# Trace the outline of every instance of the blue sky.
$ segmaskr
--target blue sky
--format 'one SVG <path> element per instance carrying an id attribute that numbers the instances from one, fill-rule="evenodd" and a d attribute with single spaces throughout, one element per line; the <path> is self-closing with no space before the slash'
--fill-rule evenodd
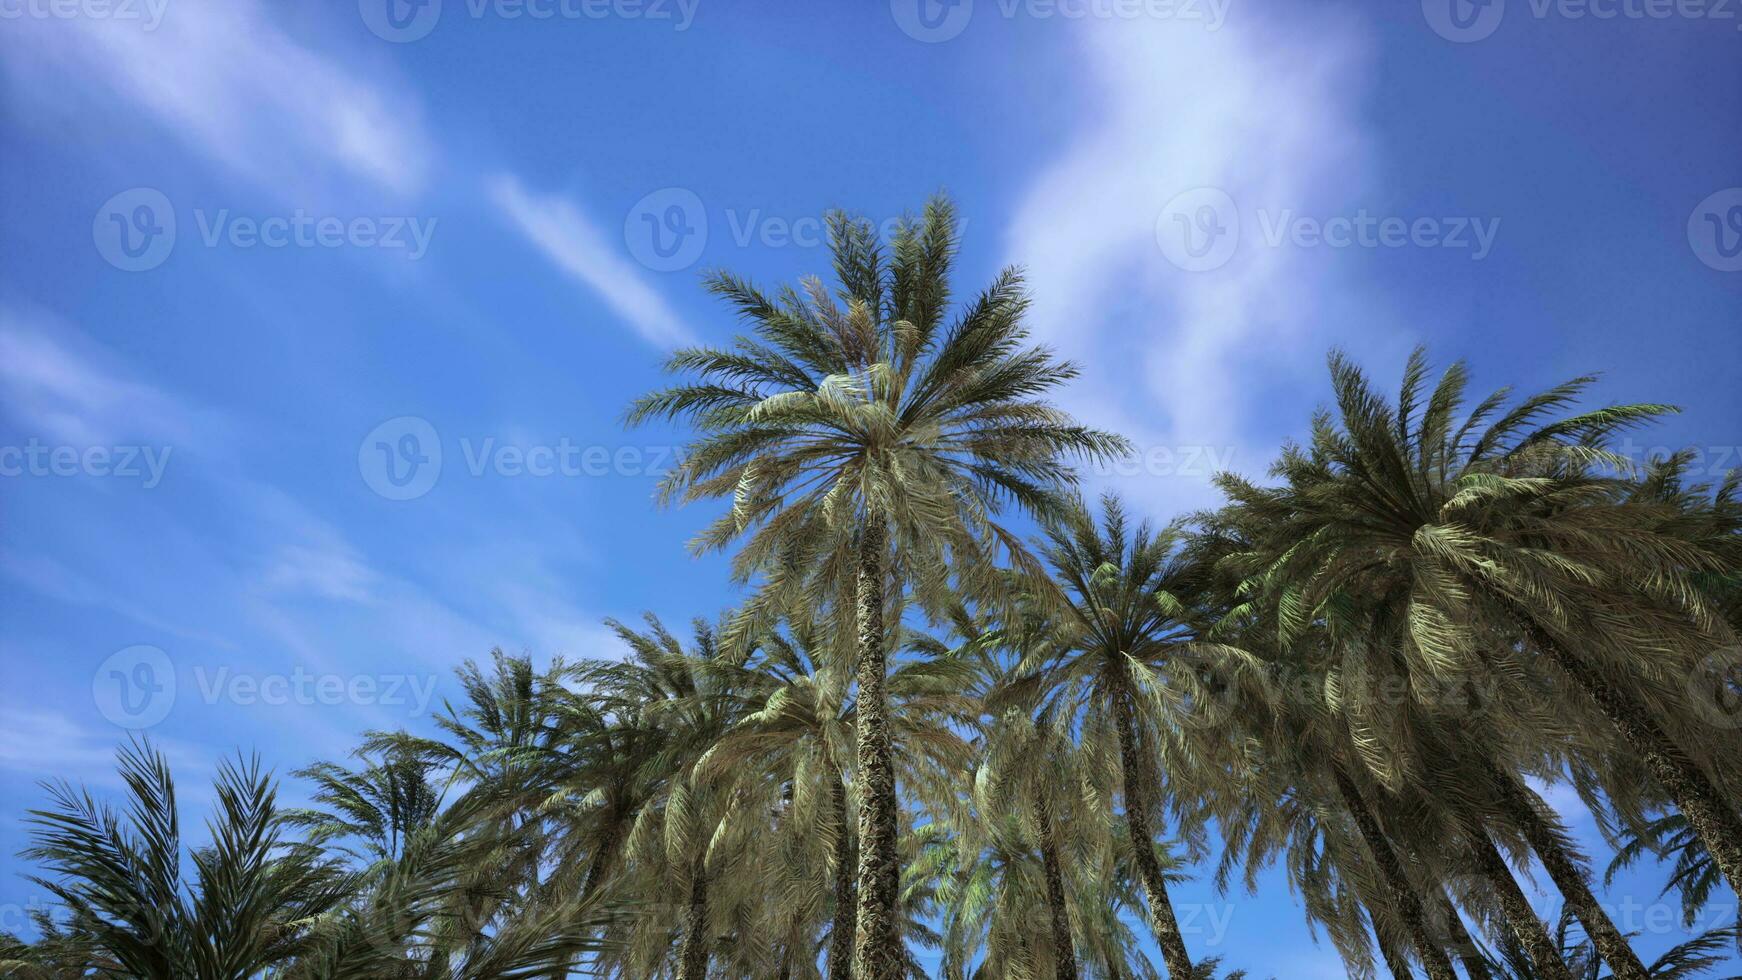
<path id="1" fill-rule="evenodd" d="M 816 221 L 834 205 L 886 222 L 947 189 L 966 224 L 958 289 L 970 291 L 1009 262 L 1029 268 L 1036 334 L 1083 364 L 1067 406 L 1138 441 L 1142 465 L 1091 477 L 1161 519 L 1213 501 L 1206 478 L 1218 466 L 1256 474 L 1325 396 L 1323 354 L 1341 345 L 1388 379 L 1414 344 L 1472 363 L 1479 387 L 1534 386 L 1601 370 L 1600 398 L 1672 401 L 1685 410 L 1638 447 L 1694 445 L 1712 470 L 1741 464 L 1742 16 L 1734 5 L 1498 0 L 1486 5 L 1009 0 L 870 3 L 443 0 L 423 8 L 204 0 L 0 1 L 0 448 L 0 903 L 10 916 L 42 895 L 18 877 L 19 818 L 45 776 L 109 784 L 110 754 L 126 723 L 145 724 L 178 762 L 192 804 L 215 759 L 242 744 L 282 771 L 345 752 L 358 730 L 423 724 L 458 661 L 501 649 L 578 656 L 607 653 L 600 617 L 711 615 L 732 598 L 721 561 L 684 552 L 704 513 L 656 511 L 649 494 L 676 434 L 619 425 L 626 401 L 657 383 L 659 355 L 676 342 L 726 339 L 735 325 L 696 285 L 700 270 L 723 265 L 769 283 L 827 270 Z M 1198 883 L 1178 899 L 1207 907 L 1195 946 L 1264 975 L 1341 976 L 1331 951 L 1314 946 L 1285 892 L 1223 900 Z M 146 701 L 120 699 L 114 672 L 176 681 Z M 1659 874 L 1626 877 L 1609 898 L 1653 903 Z M 1649 951 L 1677 941 L 1678 929 L 1640 920 Z"/>

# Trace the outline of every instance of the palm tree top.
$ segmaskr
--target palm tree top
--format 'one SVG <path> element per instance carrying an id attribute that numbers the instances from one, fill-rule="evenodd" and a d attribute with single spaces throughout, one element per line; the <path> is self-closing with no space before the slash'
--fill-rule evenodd
<path id="1" fill-rule="evenodd" d="M 1019 270 L 1006 268 L 952 319 L 947 319 L 958 229 L 954 206 L 940 196 L 927 204 L 922 217 L 902 222 L 886 250 L 869 224 L 836 211 L 828 220 L 837 289 L 812 276 L 771 296 L 742 278 L 722 272 L 709 275 L 706 288 L 727 300 L 751 328 L 726 347 L 695 347 L 674 352 L 665 368 L 689 379 L 636 400 L 627 421 L 688 419 L 697 434 L 659 490 L 662 501 L 730 498 L 731 508 L 692 544 L 697 551 L 719 549 L 748 534 L 735 571 L 743 581 L 796 540 L 826 541 L 876 518 L 897 531 L 896 554 L 949 552 L 970 559 L 1000 548 L 1020 552 L 1020 544 L 991 519 L 1010 503 L 1030 513 L 1051 513 L 1054 489 L 1075 479 L 1065 457 L 1105 458 L 1127 451 L 1125 439 L 1081 425 L 1045 398 L 1078 370 L 1029 340 L 1024 318 L 1030 305 Z"/>

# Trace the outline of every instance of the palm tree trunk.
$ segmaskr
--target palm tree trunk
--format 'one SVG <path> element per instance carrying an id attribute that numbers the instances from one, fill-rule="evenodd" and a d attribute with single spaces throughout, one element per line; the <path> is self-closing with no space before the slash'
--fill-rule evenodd
<path id="1" fill-rule="evenodd" d="M 1341 763 L 1333 763 L 1333 772 L 1339 791 L 1383 878 L 1395 911 L 1404 924 L 1430 980 L 1457 980 L 1452 965 L 1443 948 L 1429 932 L 1422 903 L 1390 842 L 1384 835 L 1375 817 Z"/>
<path id="2" fill-rule="evenodd" d="M 886 689 L 886 657 L 883 618 L 884 555 L 887 527 L 882 517 L 869 516 L 862 530 L 857 578 L 858 675 L 856 748 L 859 789 L 859 850 L 857 896 L 857 927 L 854 974 L 863 980 L 900 980 L 904 967 L 898 920 L 899 876 L 897 794 L 887 716 Z"/>
<path id="3" fill-rule="evenodd" d="M 1589 695 L 1644 761 L 1704 844 L 1733 891 L 1742 896 L 1742 817 L 1722 796 L 1704 772 L 1658 726 L 1645 705 L 1630 692 L 1614 684 L 1568 650 L 1534 621 L 1521 616 L 1529 640 Z"/>
<path id="4" fill-rule="evenodd" d="M 1146 894 L 1150 923 L 1171 980 L 1191 980 L 1194 973 L 1154 849 L 1153 837 L 1149 825 L 1152 803 L 1136 743 L 1134 711 L 1127 690 L 1115 694 L 1115 711 L 1120 750 L 1126 821 L 1133 849 L 1133 856 Z"/>
<path id="5" fill-rule="evenodd" d="M 708 930 L 708 882 L 704 859 L 698 858 L 692 868 L 690 894 L 683 939 L 679 953 L 680 967 L 679 980 L 706 980 L 709 955 Z"/>
<path id="6" fill-rule="evenodd" d="M 1447 922 L 1445 931 L 1451 946 L 1470 980 L 1492 980 L 1491 972 L 1482 956 L 1481 951 L 1465 927 L 1456 907 L 1443 888 L 1439 893 L 1442 914 Z"/>
<path id="7" fill-rule="evenodd" d="M 1034 806 L 1040 837 L 1040 845 L 1050 913 L 1052 938 L 1057 980 L 1077 980 L 1078 974 L 1076 966 L 1074 946 L 1062 878 L 1055 830 L 1046 793 L 1043 787 L 1037 791 Z"/>
<path id="8" fill-rule="evenodd" d="M 608 825 L 604 835 L 599 842 L 582 889 L 582 899 L 590 898 L 602 884 L 605 876 L 614 861 L 622 836 L 622 821 L 612 819 Z"/>
<path id="9" fill-rule="evenodd" d="M 1511 929 L 1529 955 L 1537 973 L 1548 980 L 1574 980 L 1559 948 L 1537 916 L 1512 873 L 1479 820 L 1463 812 L 1460 816 L 1478 872 L 1495 891 Z"/>
<path id="10" fill-rule="evenodd" d="M 1649 980 L 1649 974 L 1641 961 L 1590 890 L 1586 875 L 1561 845 L 1516 778 L 1487 760 L 1491 778 L 1497 785 L 1502 812 L 1521 830 L 1578 920 L 1617 980 Z"/>
<path id="11" fill-rule="evenodd" d="M 854 931 L 854 852 L 845 786 L 840 772 L 831 772 L 831 791 L 837 836 L 834 848 L 834 909 L 828 956 L 829 980 L 851 980 Z"/>

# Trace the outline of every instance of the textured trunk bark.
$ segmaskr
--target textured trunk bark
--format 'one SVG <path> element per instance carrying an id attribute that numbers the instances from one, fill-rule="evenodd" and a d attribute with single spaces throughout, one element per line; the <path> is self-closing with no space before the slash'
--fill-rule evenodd
<path id="1" fill-rule="evenodd" d="M 1441 906 L 1441 913 L 1447 924 L 1445 930 L 1449 943 L 1470 980 L 1492 980 L 1492 974 L 1483 957 L 1480 949 L 1466 929 L 1455 905 L 1442 888 L 1439 894 Z"/>
<path id="2" fill-rule="evenodd" d="M 1121 691 L 1115 697 L 1115 711 L 1120 750 L 1126 817 L 1135 860 L 1146 896 L 1151 926 L 1171 980 L 1191 980 L 1194 973 L 1155 852 L 1149 821 L 1152 805 L 1136 740 L 1134 712 L 1129 693 Z"/>
<path id="3" fill-rule="evenodd" d="M 831 772 L 831 789 L 837 837 L 834 849 L 834 910 L 828 956 L 829 980 L 851 980 L 854 943 L 854 890 L 855 860 L 846 790 L 841 773 Z"/>
<path id="4" fill-rule="evenodd" d="M 704 860 L 698 859 L 692 867 L 690 894 L 683 939 L 680 951 L 680 967 L 679 980 L 706 980 L 709 956 L 708 925 L 708 883 Z"/>
<path id="5" fill-rule="evenodd" d="M 621 842 L 622 821 L 613 819 L 608 826 L 605 834 L 599 843 L 597 852 L 590 865 L 582 890 L 582 898 L 589 898 L 598 890 L 615 859 L 616 853 Z"/>
<path id="6" fill-rule="evenodd" d="M 1530 641 L 1589 695 L 1643 760 L 1706 846 L 1732 890 L 1742 895 L 1742 816 L 1729 804 L 1704 772 L 1658 726 L 1645 705 L 1630 692 L 1614 684 L 1567 649 L 1538 624 L 1521 616 Z"/>
<path id="7" fill-rule="evenodd" d="M 1480 821 L 1466 813 L 1461 818 L 1477 870 L 1495 892 L 1505 913 L 1509 927 L 1529 955 L 1537 973 L 1548 980 L 1574 980 L 1560 950 L 1531 906 L 1504 859 L 1498 851 Z"/>
<path id="8" fill-rule="evenodd" d="M 886 525 L 881 517 L 869 516 L 862 531 L 857 579 L 858 675 L 856 744 L 859 792 L 859 851 L 857 893 L 857 925 L 854 974 L 863 980 L 900 980 L 904 969 L 898 918 L 899 876 L 897 792 L 887 718 L 885 637 L 882 619 Z"/>
<path id="9" fill-rule="evenodd" d="M 1503 771 L 1488 761 L 1490 777 L 1497 787 L 1502 811 L 1523 833 L 1559 890 L 1617 980 L 1649 980 L 1650 975 L 1623 935 L 1600 905 L 1591 891 L 1585 872 L 1560 845 L 1547 822 L 1536 808 L 1527 791 L 1512 774 Z"/>
<path id="10" fill-rule="evenodd" d="M 1057 980 L 1077 980 L 1078 976 L 1071 928 L 1062 877 L 1055 830 L 1045 788 L 1039 788 L 1036 794 L 1034 806 L 1040 837 L 1040 844 L 1049 905 L 1052 940 Z"/>
<path id="11" fill-rule="evenodd" d="M 1417 892 L 1405 873 L 1402 864 L 1361 794 L 1341 764 L 1334 765 L 1334 775 L 1339 791 L 1385 882 L 1395 912 L 1402 921 L 1429 977 L 1433 980 L 1457 980 L 1449 959 L 1428 930 L 1425 912 Z"/>

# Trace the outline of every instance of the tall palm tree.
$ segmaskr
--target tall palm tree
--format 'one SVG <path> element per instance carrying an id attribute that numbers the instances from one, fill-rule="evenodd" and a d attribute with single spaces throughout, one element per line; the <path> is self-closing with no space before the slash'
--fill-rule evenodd
<path id="1" fill-rule="evenodd" d="M 1317 415 L 1309 448 L 1287 447 L 1274 470 L 1283 486 L 1268 489 L 1228 475 L 1220 480 L 1225 492 L 1266 531 L 1254 555 L 1253 593 L 1275 616 L 1284 645 L 1315 619 L 1330 617 L 1356 629 L 1347 607 L 1359 596 L 1364 616 L 1383 615 L 1383 631 L 1399 645 L 1364 644 L 1388 662 L 1399 652 L 1409 677 L 1552 672 L 1566 691 L 1559 708 L 1598 719 L 1640 760 L 1702 838 L 1731 886 L 1742 889 L 1742 816 L 1716 780 L 1724 753 L 1737 751 L 1735 733 L 1699 729 L 1686 707 L 1685 681 L 1702 656 L 1735 640 L 1701 578 L 1725 569 L 1725 553 L 1709 541 L 1687 534 L 1684 508 L 1637 495 L 1627 460 L 1605 449 L 1613 435 L 1670 411 L 1661 405 L 1623 405 L 1557 418 L 1593 381 L 1582 377 L 1507 407 L 1508 391 L 1493 393 L 1460 419 L 1467 376 L 1456 364 L 1428 392 L 1426 357 L 1418 350 L 1409 361 L 1395 407 L 1374 391 L 1361 371 L 1339 353 L 1330 360 L 1338 413 Z"/>
<path id="2" fill-rule="evenodd" d="M 1007 696 L 1038 696 L 1043 711 L 1081 729 L 1085 741 L 1111 730 L 1116 738 L 1126 824 L 1138 873 L 1146 895 L 1149 921 L 1170 975 L 1177 980 L 1193 976 L 1193 967 L 1168 894 L 1152 823 L 1160 816 L 1162 789 L 1155 762 L 1162 745 L 1160 732 L 1172 726 L 1162 675 L 1171 670 L 1174 655 L 1197 639 L 1185 619 L 1189 614 L 1180 595 L 1188 586 L 1189 565 L 1179 557 L 1179 538 L 1171 529 L 1158 534 L 1145 522 L 1129 527 L 1121 501 L 1110 495 L 1104 498 L 1099 522 L 1079 499 L 1050 524 L 1041 550 L 1063 601 L 1042 604 L 1058 608 L 1018 670 L 1023 678 L 1010 686 Z"/>
<path id="3" fill-rule="evenodd" d="M 828 908 L 827 961 L 831 980 L 850 978 L 853 953 L 855 850 L 850 801 L 854 719 L 851 699 L 852 657 L 835 642 L 839 631 L 803 606 L 788 610 L 780 627 L 761 632 L 748 649 L 720 656 L 703 668 L 723 676 L 741 702 L 734 714 L 740 719 L 716 739 L 700 763 L 705 770 L 720 773 L 748 770 L 766 773 L 787 787 L 778 830 L 795 864 L 786 874 L 782 897 L 788 908 Z M 827 868 L 827 876 L 804 874 L 806 868 Z M 897 726 L 903 713 L 894 710 Z"/>
<path id="4" fill-rule="evenodd" d="M 906 585 L 923 604 L 943 606 L 953 585 L 974 589 L 1001 554 L 1025 562 L 1021 541 L 997 523 L 1008 504 L 1031 513 L 1050 512 L 1053 489 L 1073 479 L 1063 456 L 1109 457 L 1127 448 L 1120 438 L 1083 427 L 1043 399 L 1077 371 L 1026 340 L 1027 297 L 1018 271 L 1006 269 L 952 321 L 947 319 L 958 230 L 954 207 L 941 197 L 929 202 L 921 219 L 904 223 L 885 252 L 869 223 L 834 214 L 829 223 L 837 291 L 812 278 L 773 297 L 728 272 L 707 281 L 752 327 L 728 348 L 688 348 L 672 355 L 666 367 L 694 378 L 635 401 L 628 421 L 688 418 L 698 435 L 662 486 L 662 499 L 730 498 L 732 505 L 693 545 L 702 552 L 744 540 L 733 567 L 739 581 L 765 575 L 764 598 L 750 603 L 749 621 L 781 607 L 777 594 L 808 590 L 855 611 L 857 630 L 859 837 L 857 975 L 866 980 L 892 980 L 901 968 L 897 796 L 886 710 L 885 606 Z"/>
<path id="5" fill-rule="evenodd" d="M 737 721 L 741 700 L 708 665 L 717 657 L 716 632 L 704 619 L 693 622 L 693 642 L 687 647 L 652 614 L 645 615 L 646 629 L 637 631 L 615 620 L 606 620 L 630 652 L 623 661 L 590 663 L 583 676 L 586 684 L 610 711 L 640 711 L 645 722 L 668 735 L 655 764 L 662 770 L 661 787 L 640 810 L 625 843 L 623 861 L 641 875 L 640 887 L 649 898 L 681 893 L 677 980 L 706 980 L 723 903 L 721 889 L 768 812 L 759 792 L 766 781 L 759 778 L 712 778 L 697 765 L 715 741 Z M 635 931 L 641 938 L 629 963 L 644 973 L 670 949 L 664 915 L 647 915 Z"/>
<path id="6" fill-rule="evenodd" d="M 739 720 L 715 740 L 698 765 L 710 773 L 749 772 L 763 773 L 786 788 L 779 833 L 800 852 L 818 844 L 828 845 L 817 864 L 832 868 L 830 879 L 803 879 L 831 885 L 827 895 L 814 895 L 816 905 L 832 907 L 828 934 L 828 959 L 830 980 L 851 977 L 854 922 L 854 838 L 849 806 L 853 785 L 851 769 L 857 702 L 851 697 L 852 637 L 835 623 L 802 607 L 787 610 L 780 628 L 761 632 L 746 652 L 725 651 L 700 668 L 718 677 L 740 702 L 733 713 Z M 917 631 L 897 631 L 889 644 L 906 652 L 891 672 L 887 683 L 891 737 L 899 777 L 910 785 L 936 784 L 962 769 L 969 752 L 957 729 L 978 707 L 961 693 L 965 668 L 944 645 Z M 783 898 L 790 904 L 803 904 L 797 884 L 789 875 Z"/>

